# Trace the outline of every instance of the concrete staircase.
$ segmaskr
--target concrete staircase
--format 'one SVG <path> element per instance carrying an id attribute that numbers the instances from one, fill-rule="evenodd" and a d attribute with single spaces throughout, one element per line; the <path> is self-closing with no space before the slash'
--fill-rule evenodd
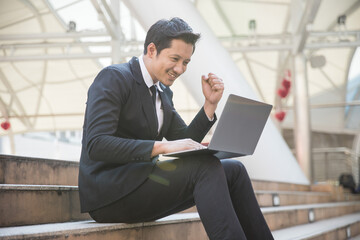
<path id="1" fill-rule="evenodd" d="M 191 208 L 183 212 L 152 222 L 133 224 L 98 224 L 91 220 L 88 214 L 81 214 L 80 210 L 77 186 L 78 162 L 73 162 L 0 155 L 0 239 L 128 239 L 155 240 L 184 239 L 195 240 L 208 239 L 195 208 Z M 261 181 L 253 181 L 255 192 L 265 217 L 276 239 L 360 239 L 360 196 L 354 195 L 340 187 L 328 185 L 317 185 L 313 186 Z"/>

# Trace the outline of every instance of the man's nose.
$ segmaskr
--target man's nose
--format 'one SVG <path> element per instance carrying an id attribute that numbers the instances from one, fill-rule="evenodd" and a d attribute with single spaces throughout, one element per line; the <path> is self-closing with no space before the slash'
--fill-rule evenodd
<path id="1" fill-rule="evenodd" d="M 179 62 L 174 66 L 174 70 L 173 68 L 174 72 L 175 72 L 179 75 L 180 75 L 185 72 L 186 68 L 181 62 Z"/>

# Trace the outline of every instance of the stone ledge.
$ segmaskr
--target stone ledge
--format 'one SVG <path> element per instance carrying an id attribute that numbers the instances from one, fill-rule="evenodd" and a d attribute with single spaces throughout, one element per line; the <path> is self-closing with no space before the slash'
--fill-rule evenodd
<path id="1" fill-rule="evenodd" d="M 309 224 L 300 225 L 279 230 L 273 231 L 273 235 L 275 239 L 280 240 L 295 240 L 308 239 L 318 237 L 331 231 L 334 231 L 343 228 L 351 227 L 353 224 L 355 228 L 360 221 L 360 213 L 355 214 L 351 214 L 335 218 L 323 220 Z M 355 236 L 359 234 L 358 232 L 352 230 L 351 236 Z"/>
<path id="2" fill-rule="evenodd" d="M 78 191 L 78 187 L 77 186 L 61 185 L 41 185 L 13 184 L 0 184 L 0 191 L 4 190 L 15 191 L 17 190 L 22 191 Z"/>
<path id="3" fill-rule="evenodd" d="M 114 223 L 97 223 L 92 220 L 86 221 L 72 222 L 36 225 L 13 227 L 0 228 L 0 238 L 4 240 L 16 239 L 29 238 L 44 238 L 48 237 L 50 238 L 62 235 L 72 235 L 87 234 L 97 232 L 102 232 L 118 230 L 131 229 L 147 227 L 159 226 L 163 225 L 176 224 L 196 222 L 200 222 L 200 219 L 197 213 L 185 213 L 181 214 L 175 214 L 158 220 L 153 222 L 138 223 L 134 224 Z"/>

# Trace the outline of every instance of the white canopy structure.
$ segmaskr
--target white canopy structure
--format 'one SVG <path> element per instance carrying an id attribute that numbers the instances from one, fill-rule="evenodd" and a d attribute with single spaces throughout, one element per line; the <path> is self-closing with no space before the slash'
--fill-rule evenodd
<path id="1" fill-rule="evenodd" d="M 187 20 L 194 29 L 203 34 L 188 72 L 175 86 L 175 105 L 189 120 L 201 103 L 200 86 L 187 88 L 196 74 L 216 68 L 231 87 L 226 92 L 233 91 L 274 105 L 272 120 L 264 133 L 263 142 L 274 141 L 270 147 L 261 142 L 263 151 L 258 159 L 275 152 L 283 156 L 276 165 L 287 167 L 286 158 L 292 166 L 295 161 L 276 128 L 294 128 L 297 133 L 297 157 L 306 175 L 310 152 L 309 135 L 311 130 L 343 132 L 359 132 L 360 127 L 359 114 L 360 77 L 348 84 L 348 74 L 353 55 L 360 42 L 360 0 L 352 0 L 164 0 L 145 1 L 137 0 L 12 0 L 0 0 L 0 122 L 10 122 L 11 126 L 8 130 L 0 129 L 0 135 L 9 135 L 34 131 L 81 130 L 85 106 L 87 89 L 100 69 L 106 64 L 123 62 L 133 55 L 138 56 L 142 53 L 145 30 L 157 19 L 179 16 Z M 303 183 L 307 181 L 299 171 L 294 177 L 286 176 L 270 180 L 289 181 Z M 285 78 L 291 82 L 291 86 L 283 98 L 277 94 Z M 278 121 L 275 116 L 282 111 L 287 114 L 282 122 Z M 256 169 L 257 161 L 248 161 L 249 169 Z M 257 178 L 270 179 L 258 170 Z"/>

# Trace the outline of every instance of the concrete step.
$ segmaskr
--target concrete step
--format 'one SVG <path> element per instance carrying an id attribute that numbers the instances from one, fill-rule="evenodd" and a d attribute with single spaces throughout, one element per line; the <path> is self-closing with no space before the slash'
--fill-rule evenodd
<path id="1" fill-rule="evenodd" d="M 64 222 L 69 221 L 90 219 L 89 214 L 80 214 L 80 205 L 79 201 L 78 188 L 74 186 L 44 185 L 22 185 L 0 184 L 0 226 L 13 226 L 45 223 Z"/>
<path id="2" fill-rule="evenodd" d="M 80 214 L 80 209 L 79 198 L 76 186 L 64 186 L 50 185 L 46 186 L 40 185 L 0 185 L 0 226 L 15 226 L 35 224 L 61 222 L 90 219 L 89 214 Z M 309 221 L 315 221 L 331 217 L 339 216 L 354 212 L 360 211 L 360 201 L 354 202 L 322 203 L 271 207 L 261 207 L 264 215 L 271 229 L 273 230 L 300 224 L 308 223 Z M 197 212 L 195 207 L 183 212 Z M 313 193 L 305 193 L 310 195 Z"/>
<path id="3" fill-rule="evenodd" d="M 34 224 L 60 222 L 75 220 L 85 220 L 90 218 L 87 214 L 80 214 L 80 206 L 77 186 L 47 185 L 31 185 L 9 184 L 0 184 L 0 226 L 14 226 Z M 261 207 L 280 206 L 316 203 L 321 203 L 328 202 L 331 196 L 329 193 L 300 192 L 264 191 L 255 191 L 255 192 Z M 196 208 L 194 207 L 183 212 L 196 212 Z"/>
<path id="4" fill-rule="evenodd" d="M 0 239 L 4 240 L 25 239 L 44 239 L 89 240 L 96 240 L 100 239 L 105 240 L 115 239 L 120 240 L 162 240 L 177 239 L 200 240 L 209 240 L 197 213 L 184 213 L 182 214 L 177 214 L 152 222 L 133 224 L 100 224 L 93 221 L 68 222 L 64 223 L 47 224 L 28 226 L 14 227 L 0 228 Z"/>
<path id="5" fill-rule="evenodd" d="M 252 183 L 254 190 L 277 191 L 311 191 L 311 186 L 309 185 L 296 184 L 292 183 L 280 182 L 273 182 L 261 180 L 252 180 Z"/>
<path id="6" fill-rule="evenodd" d="M 76 186 L 78 183 L 78 172 L 79 162 L 58 160 L 26 157 L 0 154 L 0 184 L 21 184 L 44 185 L 71 185 Z M 253 178 L 252 182 L 255 190 L 272 191 L 296 191 L 307 192 L 311 191 L 322 192 L 330 192 L 339 198 L 338 201 L 347 200 L 360 200 L 360 196 L 355 196 L 347 192 L 341 187 L 328 184 L 305 185 L 281 182 L 272 182 L 260 180 L 254 180 Z"/>
<path id="7" fill-rule="evenodd" d="M 268 207 L 296 205 L 309 204 L 322 203 L 333 202 L 332 196 L 330 193 L 322 192 L 315 192 L 293 191 L 271 191 L 255 190 L 255 194 L 260 207 Z M 196 212 L 196 208 L 194 207 L 184 211 L 187 212 Z M 343 200 L 346 201 L 348 200 Z"/>
<path id="8" fill-rule="evenodd" d="M 276 240 L 289 240 L 320 239 L 360 239 L 359 237 L 357 237 L 360 233 L 360 213 L 355 213 L 339 217 L 319 221 L 313 223 L 300 225 L 279 230 L 273 231 L 273 235 Z"/>
<path id="9" fill-rule="evenodd" d="M 293 226 L 315 222 L 322 220 L 341 216 L 353 213 L 360 212 L 360 204 L 359 200 L 354 202 L 344 202 L 330 203 L 310 204 L 289 206 L 271 207 L 262 208 L 262 211 L 267 222 L 271 230 L 276 230 L 286 228 Z"/>
<path id="10" fill-rule="evenodd" d="M 48 159 L 17 156 L 0 154 L 0 184 L 21 184 L 44 185 L 71 185 L 75 186 L 78 185 L 78 172 L 79 162 Z M 258 180 L 252 180 L 254 190 L 292 191 L 311 191 L 311 185 L 305 185 L 280 182 L 273 182 Z"/>
<path id="11" fill-rule="evenodd" d="M 0 154 L 0 184 L 23 184 L 46 185 L 78 185 L 78 169 L 79 163 L 75 162 L 58 160 L 53 160 L 38 158 L 22 157 L 18 156 L 6 155 Z"/>
<path id="12" fill-rule="evenodd" d="M 262 207 L 261 209 L 267 222 L 269 226 L 272 231 L 279 229 L 286 228 L 298 225 L 312 223 L 323 220 L 328 218 L 332 218 L 341 216 L 357 212 L 360 212 L 360 201 L 355 201 L 353 202 L 322 203 L 310 204 L 295 205 L 272 207 Z M 184 211 L 187 212 L 196 212 L 196 208 L 194 207 Z"/>
<path id="13" fill-rule="evenodd" d="M 255 193 L 260 206 L 262 207 L 279 206 L 295 205 L 302 204 L 323 203 L 328 202 L 332 202 L 333 198 L 331 193 L 323 192 L 318 192 L 296 191 L 273 191 L 255 190 Z"/>
<path id="14" fill-rule="evenodd" d="M 350 190 L 348 189 L 346 189 L 341 186 L 339 186 L 331 184 L 324 183 L 320 183 L 311 186 L 311 191 L 331 193 L 333 201 L 360 201 L 360 194 L 352 194 Z"/>
<path id="15" fill-rule="evenodd" d="M 100 224 L 93 221 L 86 221 L 46 224 L 26 226 L 0 228 L 0 239 L 6 240 L 23 239 L 63 239 L 71 240 L 75 239 L 80 240 L 85 239 L 89 240 L 93 239 L 146 240 L 155 239 L 159 240 L 178 239 L 199 240 L 208 239 L 202 224 L 197 213 L 183 213 L 181 214 L 175 214 L 165 218 L 152 222 L 133 224 Z M 360 212 L 339 217 L 319 221 L 309 224 L 305 224 L 274 231 L 273 233 L 275 240 L 326 239 L 346 239 L 350 237 L 359 235 L 360 225 Z"/>

